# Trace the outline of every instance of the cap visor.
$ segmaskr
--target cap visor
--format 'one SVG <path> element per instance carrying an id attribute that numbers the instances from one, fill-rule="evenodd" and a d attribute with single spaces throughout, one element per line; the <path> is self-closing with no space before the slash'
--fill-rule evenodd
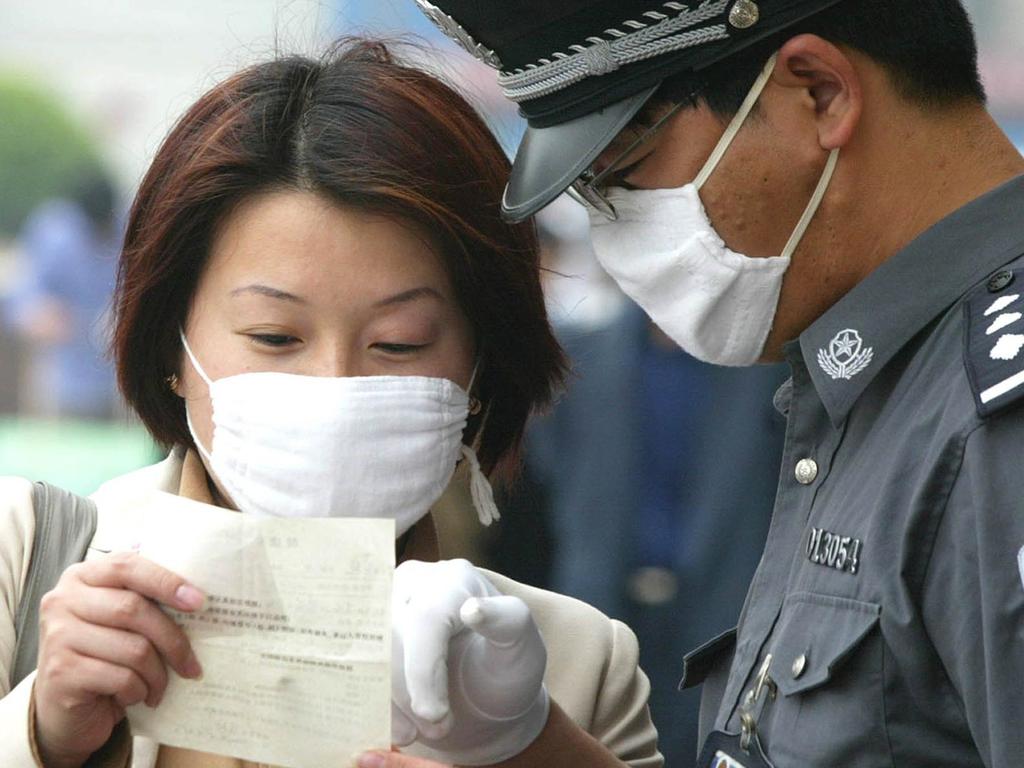
<path id="1" fill-rule="evenodd" d="M 515 222 L 528 218 L 544 207 L 565 190 L 591 165 L 617 134 L 621 132 L 659 87 L 655 85 L 628 98 L 581 117 L 560 124 L 542 128 L 528 127 L 518 149 L 502 202 L 502 215 L 507 220 Z"/>

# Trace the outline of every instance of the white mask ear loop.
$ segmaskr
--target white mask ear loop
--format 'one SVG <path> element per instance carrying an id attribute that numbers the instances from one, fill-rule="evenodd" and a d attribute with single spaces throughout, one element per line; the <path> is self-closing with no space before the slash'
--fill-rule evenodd
<path id="1" fill-rule="evenodd" d="M 208 386 L 208 388 L 212 386 L 212 382 L 205 372 L 192 351 L 189 345 L 182 329 L 179 328 L 179 335 L 185 351 L 194 369 Z M 195 446 L 199 452 L 207 462 L 208 466 L 212 465 L 212 459 L 211 455 L 202 444 L 197 434 L 192 422 L 187 400 L 185 401 L 186 421 Z"/>
<path id="2" fill-rule="evenodd" d="M 467 394 L 472 395 L 472 391 L 480 366 L 481 362 L 481 358 L 477 356 L 474 366 L 469 382 L 465 390 Z"/>
<path id="3" fill-rule="evenodd" d="M 207 385 L 208 387 L 212 386 L 213 382 L 207 375 L 198 361 L 188 343 L 183 330 L 179 328 L 179 335 L 185 351 L 193 367 Z"/>
<path id="4" fill-rule="evenodd" d="M 756 104 L 774 71 L 777 60 L 777 54 L 773 54 L 764 67 L 738 111 L 732 120 L 702 169 L 698 174 L 693 183 L 698 191 L 702 188 L 715 170 Z"/>
<path id="5" fill-rule="evenodd" d="M 738 111 L 732 120 L 703 168 L 694 180 L 694 184 L 698 191 L 703 187 L 722 159 L 752 110 L 770 79 L 777 62 L 778 54 L 773 54 L 764 67 Z M 781 257 L 787 259 L 791 258 L 817 211 L 826 193 L 838 162 L 839 148 L 832 150 L 816 189 L 782 252 Z"/>
<path id="6" fill-rule="evenodd" d="M 826 193 L 834 173 L 838 160 L 840 149 L 835 147 L 830 153 L 824 170 L 813 195 L 780 256 L 787 259 L 791 258 L 817 211 Z"/>

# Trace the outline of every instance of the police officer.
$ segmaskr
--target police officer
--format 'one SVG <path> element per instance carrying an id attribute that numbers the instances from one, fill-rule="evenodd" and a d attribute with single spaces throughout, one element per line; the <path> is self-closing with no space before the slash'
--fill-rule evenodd
<path id="1" fill-rule="evenodd" d="M 1024 161 L 986 111 L 972 29 L 960 0 L 618 0 L 614 2 L 527 0 L 416 0 L 439 26 L 498 71 L 498 82 L 528 120 L 503 203 L 509 218 L 524 219 L 568 189 L 590 208 L 595 249 L 605 268 L 669 335 L 697 358 L 731 366 L 786 359 L 793 376 L 774 398 L 789 425 L 773 522 L 737 628 L 686 657 L 683 686 L 703 685 L 701 767 L 924 766 L 1016 768 L 1024 764 L 1024 239 Z M 578 737 L 569 725 L 554 720 L 536 743 L 507 765 L 617 765 L 592 751 L 573 760 L 557 750 Z M 395 756 L 386 766 L 421 765 Z"/>

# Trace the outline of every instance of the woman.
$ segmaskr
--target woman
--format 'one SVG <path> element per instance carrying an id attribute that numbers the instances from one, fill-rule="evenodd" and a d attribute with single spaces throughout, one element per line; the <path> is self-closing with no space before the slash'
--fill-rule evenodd
<path id="1" fill-rule="evenodd" d="M 397 520 L 401 606 L 422 606 L 414 617 L 396 612 L 396 635 L 406 646 L 395 671 L 395 742 L 444 761 L 496 762 L 555 741 L 579 755 L 591 749 L 640 768 L 661 765 L 646 705 L 647 688 L 630 630 L 575 601 L 523 586 L 460 562 L 441 562 L 430 511 L 462 456 L 476 506 L 485 523 L 495 516 L 483 473 L 511 469 L 527 415 L 548 400 L 562 375 L 562 356 L 544 317 L 533 230 L 501 222 L 498 209 L 508 163 L 479 117 L 452 90 L 420 71 L 397 64 L 381 44 L 346 43 L 321 62 L 295 57 L 251 67 L 214 88 L 190 109 L 164 142 L 139 190 L 130 218 L 120 269 L 115 346 L 120 386 L 127 400 L 158 441 L 174 449 L 162 464 L 112 481 L 95 494 L 101 520 L 87 561 L 69 569 L 41 605 L 39 670 L 0 700 L 5 766 L 234 767 L 242 762 L 132 739 L 123 714 L 129 704 L 158 705 L 169 674 L 198 677 L 202 668 L 183 633 L 153 602 L 188 611 L 201 607 L 202 594 L 179 577 L 130 553 L 102 510 L 141 488 L 158 489 L 244 512 L 285 515 L 385 514 Z M 516 716 L 492 724 L 494 737 L 470 746 L 481 726 L 448 692 L 421 638 L 449 643 L 452 624 L 483 629 L 489 620 L 530 650 L 527 667 L 510 666 L 510 691 L 528 703 Z M 7 613 L 0 615 L 0 679 L 7 680 L 13 641 L 12 624 L 32 542 L 33 516 L 27 482 L 8 478 L 0 484 L 0 579 Z M 472 617 L 462 596 L 474 597 Z"/>

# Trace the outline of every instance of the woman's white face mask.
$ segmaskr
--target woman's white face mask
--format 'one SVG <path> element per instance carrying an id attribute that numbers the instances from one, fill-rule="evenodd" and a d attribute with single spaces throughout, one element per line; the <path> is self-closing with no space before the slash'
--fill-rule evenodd
<path id="1" fill-rule="evenodd" d="M 776 313 L 783 279 L 791 258 L 825 195 L 838 159 L 838 149 L 832 151 L 815 193 L 780 256 L 756 259 L 731 251 L 711 224 L 700 198 L 700 189 L 712 174 L 752 110 L 772 74 L 777 58 L 772 56 L 695 181 L 679 189 L 634 190 L 612 189 L 607 193 L 619 216 L 613 221 L 590 209 L 592 242 L 599 262 L 627 295 L 640 305 L 657 325 L 688 353 L 705 362 L 730 366 L 752 365 L 760 359 Z"/>
<path id="2" fill-rule="evenodd" d="M 474 452 L 461 442 L 468 416 L 469 398 L 466 392 L 448 379 L 409 376 L 317 377 L 274 372 L 243 373 L 211 381 L 181 333 L 181 339 L 192 366 L 208 387 L 212 403 L 213 437 L 209 451 L 200 441 L 186 406 L 189 428 L 197 447 L 220 484 L 240 510 L 250 514 L 296 517 L 361 517 L 394 519 L 399 537 L 424 516 L 443 493 L 461 456 L 469 460 L 474 503 L 485 526 L 498 516 Z"/>

